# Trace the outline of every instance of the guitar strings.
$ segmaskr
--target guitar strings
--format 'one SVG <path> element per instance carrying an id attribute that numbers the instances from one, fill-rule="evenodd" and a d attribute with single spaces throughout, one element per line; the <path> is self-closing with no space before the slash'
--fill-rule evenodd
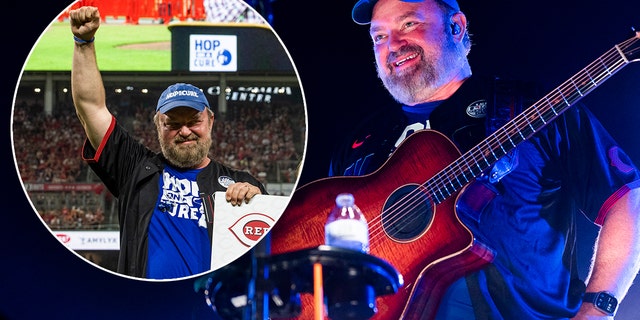
<path id="1" fill-rule="evenodd" d="M 480 143 L 488 145 L 495 162 L 500 158 L 494 154 L 499 146 L 505 155 L 508 151 L 502 147 L 508 141 L 512 143 L 508 149 L 514 148 L 518 143 L 527 139 L 559 115 L 618 71 L 629 62 L 624 55 L 633 44 L 639 40 L 635 36 L 608 51 L 560 86 L 534 104 Z M 434 205 L 442 202 L 480 174 L 492 164 L 488 159 L 489 153 L 482 152 L 479 144 L 464 155 L 460 157 L 451 165 L 438 172 L 429 180 L 405 195 L 385 210 L 386 214 L 375 216 L 369 223 L 374 226 L 370 230 L 370 240 L 372 244 L 380 237 L 384 237 L 386 233 L 382 220 L 383 215 L 388 218 L 384 224 L 395 224 L 402 220 L 399 229 L 415 222 L 416 215 L 410 220 L 403 219 L 417 207 L 424 204 L 426 197 L 430 208 L 435 209 Z M 531 127 L 531 133 L 523 134 L 526 127 Z M 633 53 L 639 52 L 639 47 L 629 51 Z M 467 158 L 471 158 L 473 166 L 468 164 Z M 487 167 L 483 169 L 482 160 L 486 163 Z M 513 140 L 519 136 L 519 140 L 516 144 Z M 454 192 L 448 192 L 449 184 Z M 533 119 L 540 118 L 532 123 L 529 118 Z M 478 168 L 478 173 L 474 173 L 474 167 Z M 464 184 L 460 180 L 460 176 L 465 180 Z M 458 182 L 458 186 L 454 185 L 454 180 Z M 563 100 L 567 107 L 562 107 Z M 543 115 L 549 116 L 546 120 Z M 470 179 L 467 174 L 471 175 Z"/>
<path id="2" fill-rule="evenodd" d="M 522 114 L 516 117 L 514 121 L 500 129 L 502 132 L 499 131 L 491 137 L 484 141 L 490 148 L 498 150 L 494 145 L 502 146 L 508 141 L 504 137 L 506 136 L 513 146 L 513 138 L 524 137 L 522 133 L 523 130 L 517 127 L 521 127 L 532 126 L 527 115 L 534 112 L 540 115 L 540 110 L 544 114 L 550 115 L 552 113 L 556 116 L 560 114 L 562 111 L 559 112 L 554 109 L 549 100 L 549 96 L 542 99 L 546 100 L 549 105 L 548 109 L 542 108 L 536 108 L 536 105 L 528 109 Z M 579 98 L 574 94 L 577 92 L 572 93 L 574 97 L 570 96 L 569 97 L 573 102 L 568 104 L 570 105 L 574 104 L 580 98 L 598 85 L 594 82 L 594 78 L 588 73 L 588 69 L 594 70 L 594 68 L 598 68 L 596 61 L 586 68 L 587 73 L 585 78 L 583 73 L 580 84 L 591 83 L 595 84 L 592 88 L 588 88 L 585 92 L 586 93 L 578 92 Z M 621 68 L 619 66 L 627 63 L 622 60 L 616 60 L 617 67 L 614 63 L 611 63 L 610 56 L 603 61 L 601 56 L 600 60 L 606 69 L 601 72 L 607 79 Z M 577 88 L 575 81 L 572 77 L 570 80 L 565 82 L 551 99 L 553 101 L 560 105 L 562 101 L 568 99 L 562 95 L 563 90 L 566 91 L 573 86 Z M 475 151 L 480 150 L 478 145 L 471 153 L 477 154 L 473 158 L 477 164 L 478 158 L 478 153 L 486 163 L 487 162 L 488 154 Z M 638 41 L 635 37 L 624 42 L 621 46 L 626 49 L 631 43 Z M 619 56 L 619 52 L 614 48 L 607 53 L 610 55 Z M 451 174 L 445 174 L 447 180 L 451 180 Z M 602 82 L 606 79 L 601 79 L 597 82 Z M 615 67 L 615 70 L 610 70 L 611 67 Z M 542 124 L 546 124 L 546 120 L 544 120 Z M 532 132 L 528 135 L 531 135 L 535 132 Z M 544 115 L 540 117 L 544 119 Z M 515 130 L 511 129 L 515 126 Z M 553 120 L 551 117 L 549 121 Z M 458 165 L 458 172 L 460 168 Z M 456 164 L 460 162 L 459 160 Z"/>

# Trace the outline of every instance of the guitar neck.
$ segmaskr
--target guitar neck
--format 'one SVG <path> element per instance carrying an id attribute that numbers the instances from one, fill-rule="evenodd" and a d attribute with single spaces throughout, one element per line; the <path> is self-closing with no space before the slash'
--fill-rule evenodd
<path id="1" fill-rule="evenodd" d="M 626 51 L 635 44 L 638 39 L 638 35 L 612 48 L 565 82 L 508 122 L 426 182 L 425 187 L 430 192 L 432 201 L 437 204 L 442 202 L 481 174 L 518 145 L 528 139 L 624 67 L 632 61 Z"/>

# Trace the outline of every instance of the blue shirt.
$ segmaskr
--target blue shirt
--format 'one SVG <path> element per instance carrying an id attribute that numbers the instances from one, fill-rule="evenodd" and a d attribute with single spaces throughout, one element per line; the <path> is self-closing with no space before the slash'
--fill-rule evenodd
<path id="1" fill-rule="evenodd" d="M 180 170 L 166 165 L 159 183 L 159 195 L 149 228 L 148 241 L 148 255 L 147 278 L 158 279 L 178 278 L 192 275 L 209 270 L 211 261 L 211 244 L 207 229 L 206 218 L 195 177 L 202 169 L 186 170 Z"/>

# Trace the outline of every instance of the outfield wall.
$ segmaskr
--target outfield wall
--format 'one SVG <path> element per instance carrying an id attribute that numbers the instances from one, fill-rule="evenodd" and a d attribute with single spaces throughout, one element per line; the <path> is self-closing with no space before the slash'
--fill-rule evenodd
<path id="1" fill-rule="evenodd" d="M 135 24 L 139 24 L 143 19 L 161 22 L 166 24 L 173 20 L 186 21 L 192 20 L 199 21 L 205 20 L 206 16 L 203 0 L 111 0 L 107 1 L 87 0 L 79 0 L 58 16 L 58 21 L 63 21 L 68 18 L 68 11 L 83 6 L 95 6 L 99 7 L 101 14 L 101 20 L 106 21 L 109 19 L 113 19 L 127 23 Z"/>

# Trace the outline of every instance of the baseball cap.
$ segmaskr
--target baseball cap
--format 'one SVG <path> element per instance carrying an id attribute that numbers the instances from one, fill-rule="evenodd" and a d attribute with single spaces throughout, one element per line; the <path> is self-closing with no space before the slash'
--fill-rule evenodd
<path id="1" fill-rule="evenodd" d="M 379 0 L 359 0 L 354 6 L 352 12 L 352 20 L 358 24 L 365 25 L 371 22 L 373 8 L 378 1 Z M 455 10 L 460 11 L 460 8 L 456 0 L 439 0 L 451 6 Z M 425 0 L 398 0 L 405 2 L 421 2 Z"/>
<path id="2" fill-rule="evenodd" d="M 156 110 L 162 113 L 165 113 L 176 107 L 190 107 L 201 112 L 206 109 L 204 107 L 210 108 L 208 101 L 201 89 L 190 84 L 182 83 L 177 83 L 170 86 L 166 89 L 164 91 L 159 98 Z"/>

